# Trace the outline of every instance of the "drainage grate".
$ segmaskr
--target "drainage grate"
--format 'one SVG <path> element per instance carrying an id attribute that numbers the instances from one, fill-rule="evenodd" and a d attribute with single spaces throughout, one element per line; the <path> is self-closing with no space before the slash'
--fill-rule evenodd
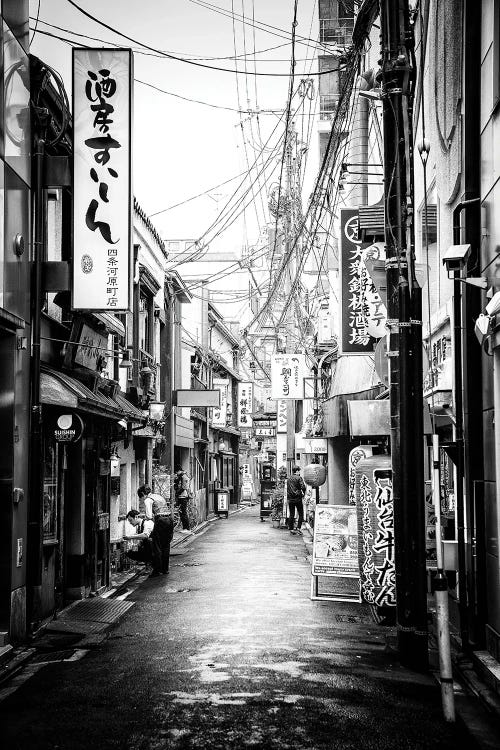
<path id="1" fill-rule="evenodd" d="M 37 663 L 39 664 L 64 661 L 74 656 L 76 649 L 67 649 L 65 650 L 55 651 L 47 653 L 43 653 L 36 656 L 32 659 L 32 663 Z"/>
<path id="2" fill-rule="evenodd" d="M 176 563 L 175 562 L 174 567 L 197 567 L 202 565 L 202 563 L 196 562 L 190 562 L 192 563 L 186 562 L 188 563 Z"/>

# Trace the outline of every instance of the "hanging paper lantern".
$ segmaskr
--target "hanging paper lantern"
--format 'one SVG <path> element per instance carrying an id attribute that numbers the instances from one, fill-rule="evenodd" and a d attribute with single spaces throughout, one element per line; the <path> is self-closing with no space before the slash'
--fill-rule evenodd
<path id="1" fill-rule="evenodd" d="M 306 484 L 314 488 L 319 487 L 325 483 L 326 479 L 326 469 L 323 465 L 319 464 L 309 464 L 304 468 L 303 475 L 304 480 Z"/>

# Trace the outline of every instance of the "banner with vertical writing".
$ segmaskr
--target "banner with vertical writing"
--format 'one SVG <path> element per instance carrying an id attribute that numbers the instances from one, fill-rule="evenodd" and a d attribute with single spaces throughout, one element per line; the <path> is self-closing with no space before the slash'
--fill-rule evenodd
<path id="1" fill-rule="evenodd" d="M 72 309 L 127 311 L 131 309 L 132 260 L 131 253 L 132 196 L 131 181 L 132 53 L 130 49 L 103 49 L 73 48 L 73 228 L 74 250 L 72 269 Z"/>

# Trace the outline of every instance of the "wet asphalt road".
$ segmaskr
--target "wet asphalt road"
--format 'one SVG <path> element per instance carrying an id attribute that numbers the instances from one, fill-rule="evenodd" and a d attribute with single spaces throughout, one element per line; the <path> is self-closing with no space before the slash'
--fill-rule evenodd
<path id="1" fill-rule="evenodd" d="M 0 733 L 4 750 L 89 750 L 119 750 L 281 748 L 320 750 L 324 748 L 363 749 L 463 748 L 471 746 L 462 732 L 441 720 L 439 689 L 433 679 L 403 670 L 385 646 L 385 627 L 376 625 L 359 605 L 310 601 L 310 568 L 303 539 L 260 521 L 256 507 L 212 524 L 206 533 L 194 539 L 186 549 L 173 551 L 170 576 L 146 580 L 128 597 L 136 602 L 104 641 L 79 660 L 46 664 L 0 704 Z"/>

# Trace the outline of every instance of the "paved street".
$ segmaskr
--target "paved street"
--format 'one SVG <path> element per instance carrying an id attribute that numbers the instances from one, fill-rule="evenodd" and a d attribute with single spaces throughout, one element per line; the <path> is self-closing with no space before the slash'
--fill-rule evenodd
<path id="1" fill-rule="evenodd" d="M 310 567 L 303 539 L 259 521 L 258 508 L 251 508 L 211 524 L 206 532 L 172 553 L 170 576 L 144 580 L 127 598 L 135 602 L 106 640 L 69 661 L 29 666 L 32 676 L 0 703 L 0 717 L 4 750 L 45 749 L 57 750 L 122 748 L 128 750 L 240 748 L 364 748 L 441 748 L 471 747 L 459 728 L 442 722 L 438 687 L 433 679 L 402 670 L 384 642 L 387 629 L 372 622 L 368 613 L 358 605 L 310 601 Z"/>

